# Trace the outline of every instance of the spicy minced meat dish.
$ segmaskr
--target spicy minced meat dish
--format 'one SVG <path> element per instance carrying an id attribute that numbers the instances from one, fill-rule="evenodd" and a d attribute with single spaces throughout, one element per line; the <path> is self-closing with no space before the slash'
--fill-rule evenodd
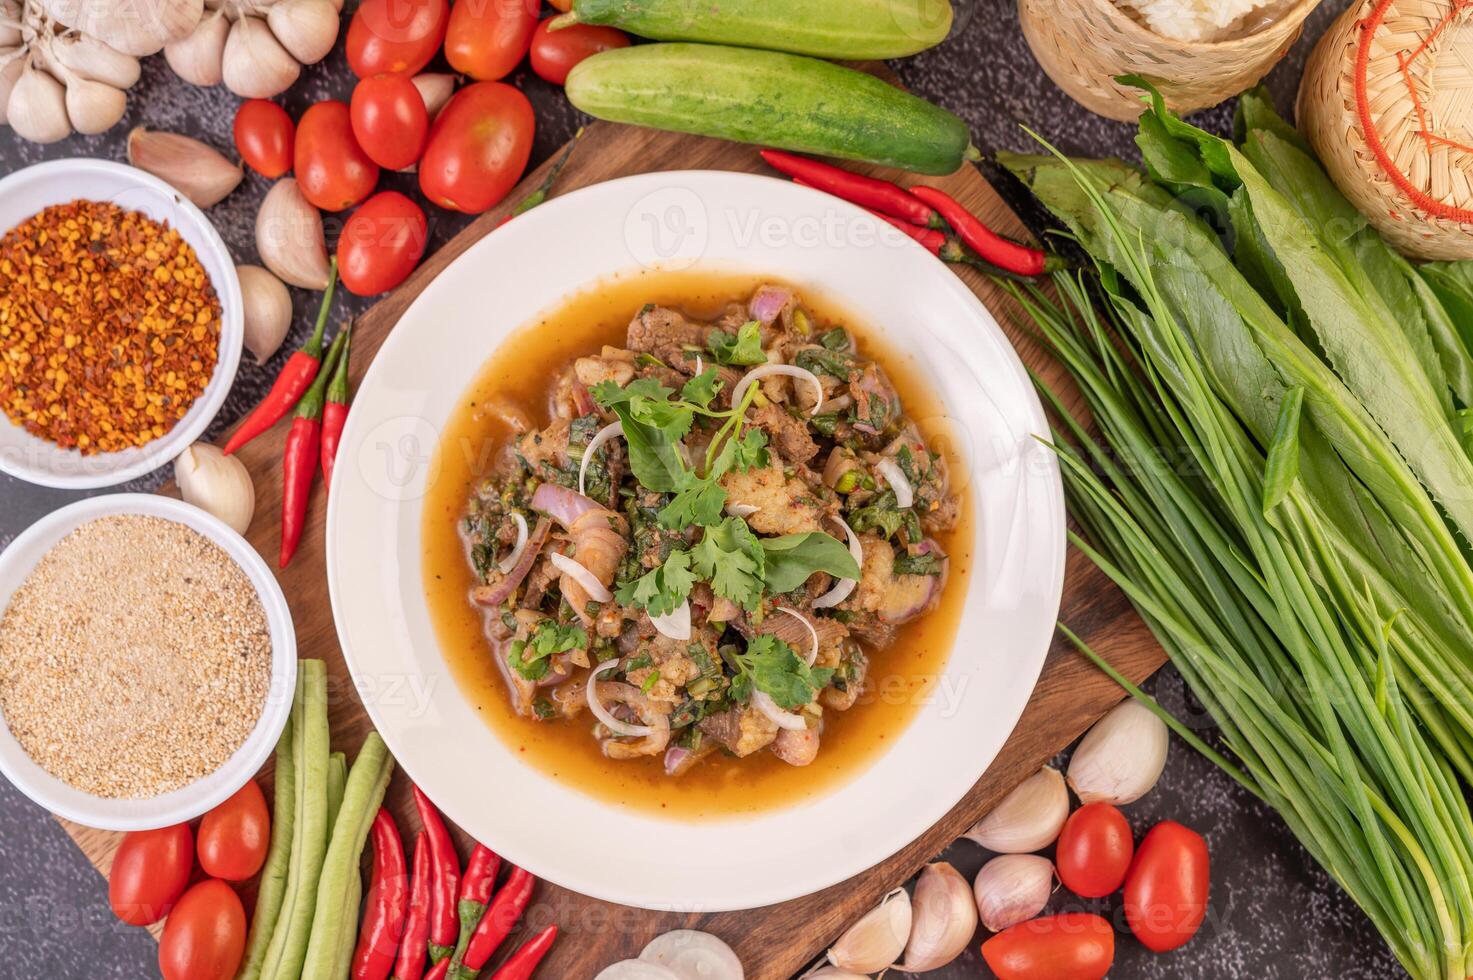
<path id="1" fill-rule="evenodd" d="M 609 759 L 662 755 L 666 773 L 679 776 L 714 751 L 744 757 L 765 749 L 795 767 L 811 763 L 819 750 L 826 712 L 849 710 L 861 696 L 870 658 L 894 641 L 898 627 L 933 611 L 946 584 L 948 561 L 934 537 L 954 528 L 959 509 L 943 457 L 929 449 L 880 365 L 862 356 L 847 329 L 821 325 L 786 286 L 764 285 L 709 323 L 693 321 L 674 309 L 646 305 L 628 326 L 626 343 L 582 356 L 550 384 L 551 424 L 539 430 L 523 417 L 506 419 L 516 433 L 472 496 L 463 529 L 478 582 L 470 598 L 484 609 L 489 637 L 517 713 L 546 723 L 587 724 Z"/>

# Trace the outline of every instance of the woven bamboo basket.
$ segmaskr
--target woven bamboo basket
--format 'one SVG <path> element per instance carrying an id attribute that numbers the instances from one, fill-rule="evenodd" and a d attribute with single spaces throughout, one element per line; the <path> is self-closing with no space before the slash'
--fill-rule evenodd
<path id="1" fill-rule="evenodd" d="M 1333 179 L 1380 232 L 1401 251 L 1418 258 L 1473 259 L 1473 5 L 1464 0 L 1357 0 L 1332 26 L 1313 51 L 1299 91 L 1298 121 Z"/>
<path id="2" fill-rule="evenodd" d="M 1138 74 L 1155 82 L 1172 109 L 1184 113 L 1213 106 L 1256 84 L 1287 53 L 1319 0 L 1295 0 L 1265 28 L 1248 36 L 1215 42 L 1186 42 L 1158 35 L 1133 19 L 1111 0 L 1018 0 L 1022 29 L 1039 63 L 1056 84 L 1085 107 L 1110 119 L 1133 120 L 1141 113 L 1140 91 L 1118 85 L 1113 79 L 1120 74 Z"/>

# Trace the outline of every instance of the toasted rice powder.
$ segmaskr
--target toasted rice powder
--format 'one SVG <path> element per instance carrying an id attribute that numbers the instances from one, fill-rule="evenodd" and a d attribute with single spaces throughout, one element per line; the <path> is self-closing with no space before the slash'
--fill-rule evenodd
<path id="1" fill-rule="evenodd" d="M 221 548 L 184 524 L 156 517 L 127 515 L 98 518 L 76 529 L 48 551 L 14 595 L 0 620 L 0 714 L 27 753 L 44 769 L 79 790 L 107 798 L 148 798 L 178 789 L 216 771 L 244 743 L 261 715 L 271 678 L 271 640 L 264 608 L 246 573 Z"/>

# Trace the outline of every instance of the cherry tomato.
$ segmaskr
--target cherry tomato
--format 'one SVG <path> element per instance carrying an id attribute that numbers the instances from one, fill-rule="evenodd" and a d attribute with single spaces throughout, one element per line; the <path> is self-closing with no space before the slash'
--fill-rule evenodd
<path id="1" fill-rule="evenodd" d="M 983 943 L 981 949 L 984 960 L 1000 980 L 1100 980 L 1110 971 L 1114 955 L 1114 932 L 1109 922 L 1097 915 L 1085 913 L 1066 913 L 1026 921 L 995 935 Z"/>
<path id="2" fill-rule="evenodd" d="M 409 76 L 395 73 L 382 73 L 362 80 L 355 86 L 351 103 L 351 120 L 354 136 L 367 155 L 381 167 L 392 170 L 401 170 L 417 162 L 424 149 L 429 125 L 429 119 L 423 98 Z"/>
<path id="3" fill-rule="evenodd" d="M 1122 813 L 1110 803 L 1096 802 L 1079 807 L 1067 820 L 1057 841 L 1056 864 L 1060 880 L 1072 893 L 1085 898 L 1101 898 L 1113 893 L 1121 887 L 1129 869 L 1133 852 L 1133 839 L 1129 825 Z"/>
<path id="4" fill-rule="evenodd" d="M 208 879 L 197 884 L 184 894 L 168 917 L 159 946 L 159 967 L 164 980 L 232 980 L 239 966 L 245 949 L 247 925 L 244 909 L 239 898 L 229 885 L 217 879 Z"/>
<path id="5" fill-rule="evenodd" d="M 109 899 L 114 914 L 125 923 L 142 926 L 157 922 L 166 915 L 187 887 L 194 860 L 193 836 L 187 823 L 155 830 L 126 833 L 117 851 L 109 877 Z"/>
<path id="6" fill-rule="evenodd" d="M 205 815 L 199 825 L 197 846 L 200 865 L 206 875 L 230 881 L 242 881 L 255 875 L 264 863 L 269 845 L 271 822 L 265 799 L 258 785 L 252 779 L 232 796 Z"/>
<path id="7" fill-rule="evenodd" d="M 425 250 L 427 238 L 427 223 L 423 210 L 405 195 L 386 190 L 375 195 L 358 208 L 345 224 L 338 241 L 337 252 L 340 277 L 345 288 L 358 295 L 373 295 L 387 291 L 399 285 L 416 267 Z"/>
<path id="8" fill-rule="evenodd" d="M 536 122 L 530 101 L 518 89 L 498 82 L 480 82 L 463 88 L 452 97 L 431 126 L 428 144 L 419 167 L 419 182 L 422 192 L 436 205 L 469 213 L 480 213 L 495 205 L 514 187 L 524 171 L 531 149 Z"/>
<path id="9" fill-rule="evenodd" d="M 363 201 L 375 189 L 381 169 L 363 150 L 354 137 L 349 106 L 340 101 L 331 100 L 314 104 L 300 117 L 295 140 L 295 166 L 298 183 L 303 194 L 314 206 L 327 211 L 340 211 Z"/>
<path id="10" fill-rule="evenodd" d="M 607 50 L 629 46 L 630 40 L 627 34 L 615 28 L 597 25 L 575 24 L 556 31 L 549 30 L 550 17 L 540 22 L 533 36 L 530 52 L 531 66 L 536 74 L 554 84 L 563 85 L 571 68 L 591 55 Z"/>
<path id="11" fill-rule="evenodd" d="M 445 56 L 454 69 L 478 81 L 498 80 L 508 75 L 528 52 L 538 20 L 540 0 L 462 0 L 452 7 L 445 40 Z"/>
<path id="12" fill-rule="evenodd" d="M 233 134 L 237 149 L 244 162 L 263 176 L 274 179 L 282 176 L 292 169 L 295 127 L 286 110 L 272 101 L 261 99 L 252 99 L 242 103 L 234 117 Z"/>
<path id="13" fill-rule="evenodd" d="M 1132 931 L 1144 945 L 1158 953 L 1176 949 L 1192 939 L 1205 917 L 1209 891 L 1209 857 L 1206 843 L 1199 834 L 1175 822 L 1167 821 L 1157 825 L 1144 837 L 1131 865 L 1125 882 L 1124 905 L 1127 921 Z"/>
<path id="14" fill-rule="evenodd" d="M 346 52 L 351 69 L 361 79 L 385 72 L 399 72 L 410 76 L 418 73 L 438 52 L 443 41 L 450 14 L 449 0 L 363 0 L 352 17 L 346 37 Z"/>

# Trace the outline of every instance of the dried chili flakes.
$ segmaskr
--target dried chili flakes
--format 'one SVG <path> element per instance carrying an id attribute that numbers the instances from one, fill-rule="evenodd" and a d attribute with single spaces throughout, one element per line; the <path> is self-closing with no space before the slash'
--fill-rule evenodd
<path id="1" fill-rule="evenodd" d="M 221 312 L 218 297 L 193 248 L 171 227 L 109 203 L 80 200 L 42 210 L 0 238 L 0 346 L 4 356 L 0 377 L 0 406 L 11 420 L 45 440 L 89 454 L 141 446 L 167 433 L 186 413 L 206 387 L 217 361 Z"/>

